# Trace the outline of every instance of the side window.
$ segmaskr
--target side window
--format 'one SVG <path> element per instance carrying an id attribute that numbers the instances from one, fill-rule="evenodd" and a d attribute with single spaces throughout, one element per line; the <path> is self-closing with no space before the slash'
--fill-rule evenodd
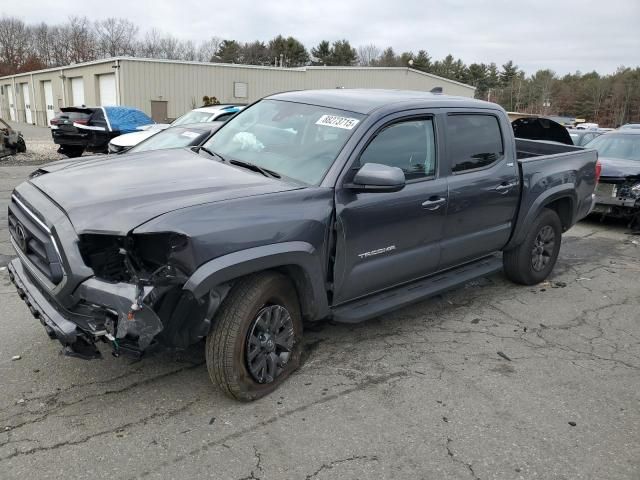
<path id="1" fill-rule="evenodd" d="M 360 155 L 359 164 L 376 163 L 401 168 L 404 172 L 407 180 L 419 179 L 434 176 L 436 167 L 435 138 L 434 134 L 433 119 L 424 119 L 407 121 L 393 124 L 381 130 Z"/>
<path id="2" fill-rule="evenodd" d="M 499 160 L 504 154 L 504 148 L 498 119 L 492 115 L 470 114 L 454 114 L 447 117 L 447 144 L 453 173 L 460 173 L 490 165 Z"/>

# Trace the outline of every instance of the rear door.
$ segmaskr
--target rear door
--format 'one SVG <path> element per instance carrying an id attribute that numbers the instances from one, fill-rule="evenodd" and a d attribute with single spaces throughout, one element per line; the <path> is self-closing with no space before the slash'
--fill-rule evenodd
<path id="1" fill-rule="evenodd" d="M 510 236 L 520 196 L 518 168 L 512 139 L 511 126 L 500 112 L 488 110 L 484 113 L 476 111 L 455 110 L 447 112 L 445 132 L 449 170 L 449 202 L 443 235 L 441 268 L 447 268 L 499 250 L 506 244 Z"/>
<path id="2" fill-rule="evenodd" d="M 334 304 L 341 303 L 424 276 L 435 271 L 439 265 L 441 236 L 445 218 L 447 195 L 447 179 L 440 176 L 440 149 L 437 140 L 434 116 L 427 112 L 423 114 L 397 115 L 380 122 L 365 135 L 349 160 L 349 169 L 336 188 L 337 243 L 334 271 Z M 345 187 L 359 168 L 366 163 L 377 163 L 401 168 L 405 172 L 406 186 L 398 192 L 356 192 Z"/>

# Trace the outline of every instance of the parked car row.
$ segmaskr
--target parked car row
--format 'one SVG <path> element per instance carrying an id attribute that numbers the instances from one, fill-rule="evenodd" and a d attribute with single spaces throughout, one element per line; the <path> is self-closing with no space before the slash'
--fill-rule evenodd
<path id="1" fill-rule="evenodd" d="M 203 107 L 195 109 L 178 118 L 170 124 L 154 124 L 144 127 L 141 131 L 125 134 L 114 138 L 109 142 L 108 147 L 109 153 L 121 153 L 127 150 L 155 134 L 160 130 L 181 125 L 199 124 L 209 122 L 223 122 L 242 109 L 242 106 L 230 105 L 216 105 L 218 106 Z"/>
<path id="2" fill-rule="evenodd" d="M 78 157 L 86 151 L 97 153 L 121 153 L 165 129 L 174 126 L 226 120 L 244 107 L 234 105 L 219 105 L 217 106 L 199 108 L 191 111 L 180 117 L 170 124 L 158 124 L 143 112 L 138 109 L 129 107 L 63 107 L 60 111 L 50 122 L 53 141 L 60 146 L 58 151 L 71 158 Z"/>

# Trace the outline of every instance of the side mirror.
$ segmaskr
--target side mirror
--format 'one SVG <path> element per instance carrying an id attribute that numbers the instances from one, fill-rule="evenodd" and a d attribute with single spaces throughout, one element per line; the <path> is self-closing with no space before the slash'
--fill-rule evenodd
<path id="1" fill-rule="evenodd" d="M 358 171 L 355 175 L 352 183 L 345 186 L 353 190 L 363 192 L 395 192 L 400 190 L 405 187 L 406 182 L 404 173 L 402 169 L 381 164 L 371 163 L 365 163 Z"/>

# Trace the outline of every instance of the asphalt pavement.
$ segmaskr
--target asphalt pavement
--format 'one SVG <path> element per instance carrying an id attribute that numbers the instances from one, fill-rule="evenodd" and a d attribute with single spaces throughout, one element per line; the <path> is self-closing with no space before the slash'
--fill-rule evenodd
<path id="1" fill-rule="evenodd" d="M 12 255 L 6 228 L 6 206 L 12 187 L 21 182 L 34 167 L 0 167 L 0 479 L 60 478 L 379 479 L 640 479 L 640 237 L 627 235 L 624 225 L 587 219 L 565 235 L 558 265 L 548 282 L 534 287 L 515 286 L 498 274 L 355 327 L 325 322 L 307 327 L 304 365 L 278 392 L 248 405 L 227 399 L 209 382 L 200 345 L 181 353 L 163 353 L 136 361 L 105 355 L 103 360 L 84 361 L 60 355 L 61 345 L 50 340 L 15 292 L 4 268 Z"/>

